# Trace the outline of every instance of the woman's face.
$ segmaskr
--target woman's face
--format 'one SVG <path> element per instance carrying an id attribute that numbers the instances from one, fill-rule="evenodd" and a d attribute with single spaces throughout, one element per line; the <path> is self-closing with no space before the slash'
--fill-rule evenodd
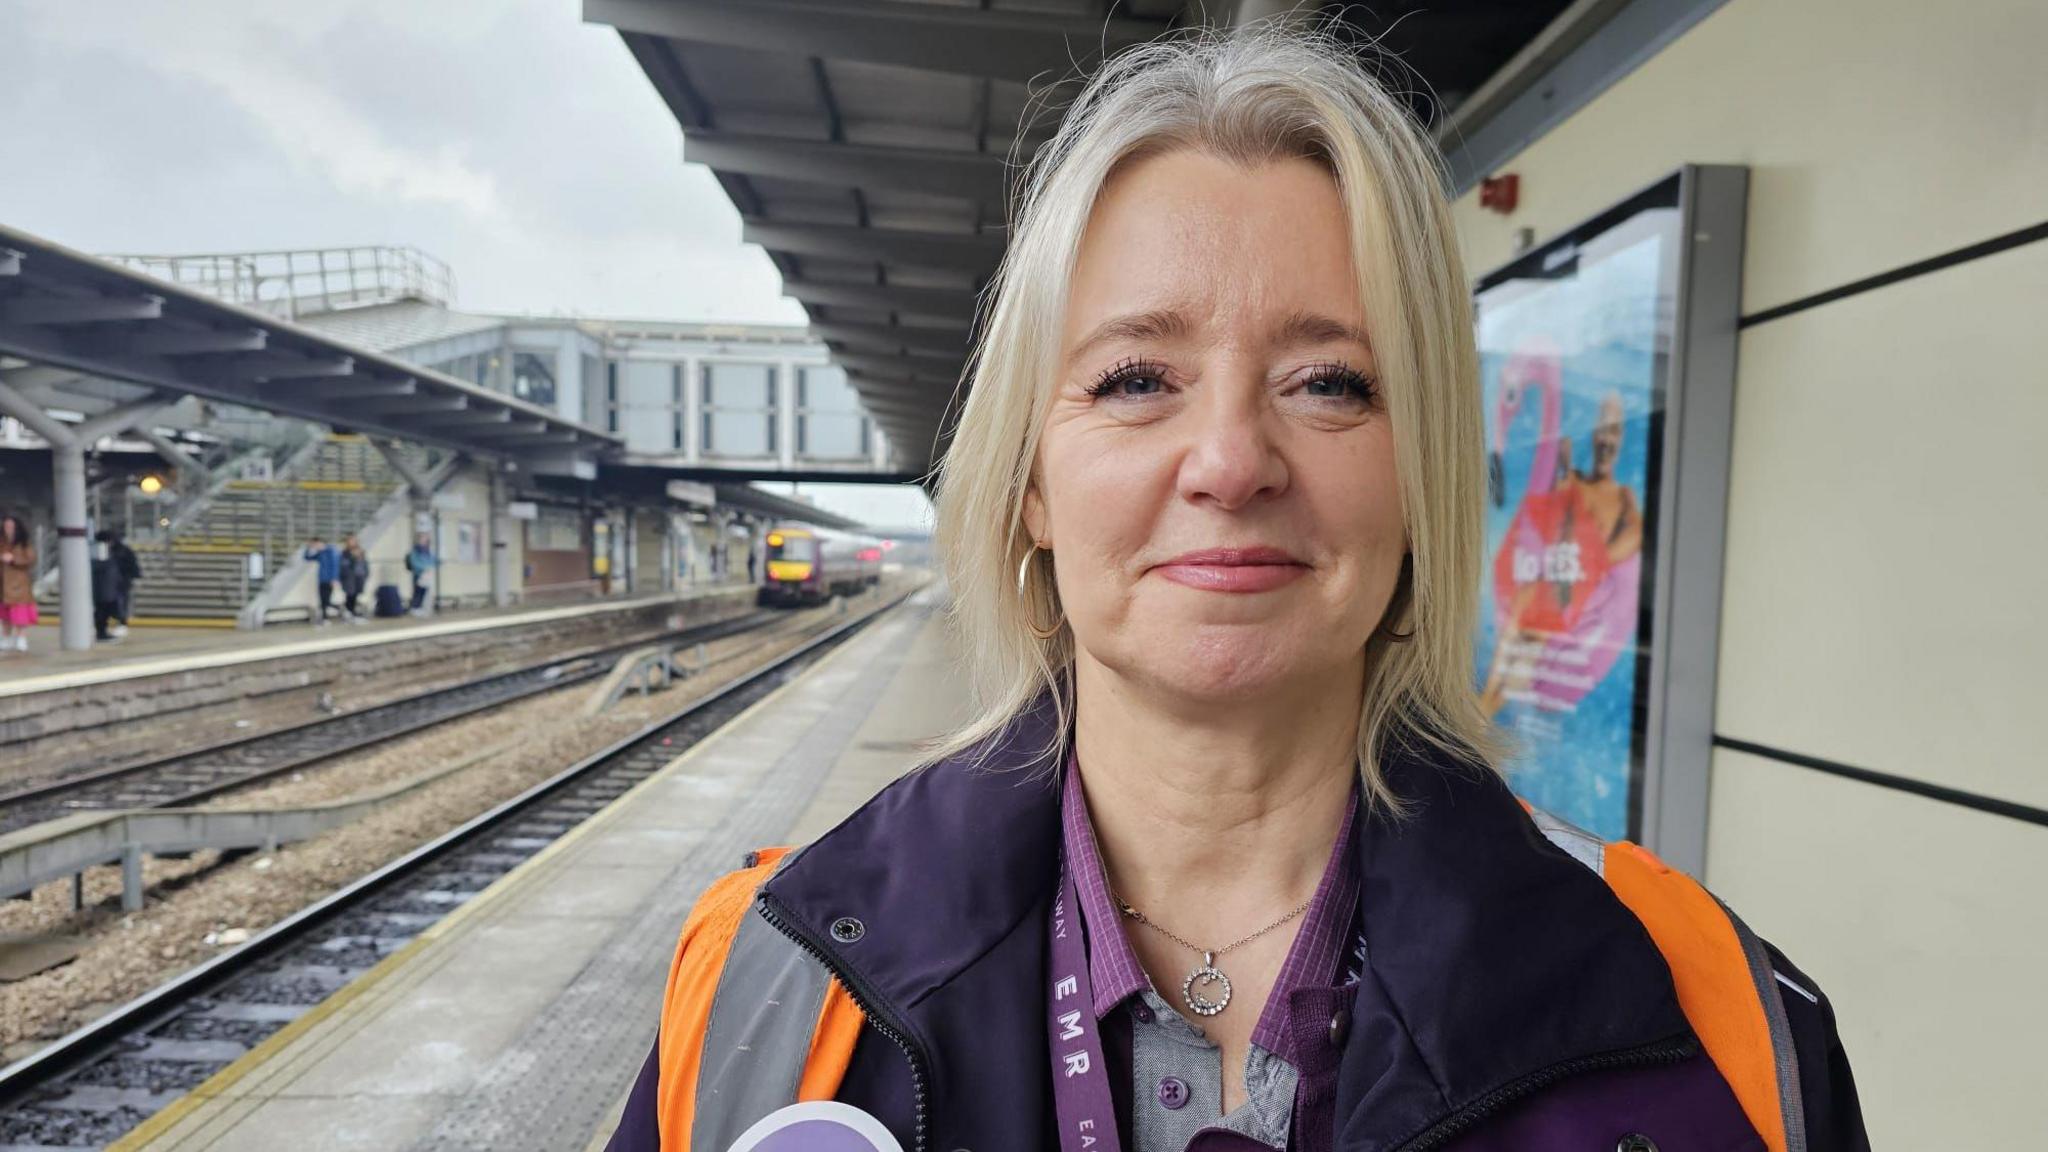
<path id="1" fill-rule="evenodd" d="M 1290 159 L 1248 169 L 1196 152 L 1179 150 L 1131 163 L 1105 185 L 1083 237 L 1064 321 L 1059 372 L 1024 513 L 1034 538 L 1053 550 L 1059 595 L 1082 660 L 1165 692 L 1192 698 L 1240 700 L 1251 694 L 1312 691 L 1320 680 L 1358 676 L 1366 640 L 1392 598 L 1406 544 L 1392 442 L 1352 263 L 1346 212 L 1332 177 L 1312 162 Z"/>

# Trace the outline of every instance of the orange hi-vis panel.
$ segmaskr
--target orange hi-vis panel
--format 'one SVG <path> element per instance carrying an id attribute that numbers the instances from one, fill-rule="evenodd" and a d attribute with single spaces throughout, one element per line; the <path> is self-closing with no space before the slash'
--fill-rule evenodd
<path id="1" fill-rule="evenodd" d="M 755 853 L 753 866 L 722 877 L 709 888 L 688 917 L 671 967 L 660 1024 L 658 1106 L 661 1152 L 691 1152 L 693 1132 L 698 1125 L 698 1086 L 704 1060 L 703 1042 L 727 959 L 757 890 L 790 849 L 776 848 Z M 794 1102 L 833 1099 L 851 1059 L 863 1019 L 847 992 L 835 981 L 830 982 L 811 1038 Z"/>
<path id="2" fill-rule="evenodd" d="M 1671 970 L 1681 1008 L 1707 1052 L 1771 1152 L 1787 1152 L 1786 1100 L 1781 1099 L 1780 1066 L 1789 1060 L 1796 1069 L 1796 1053 L 1776 1051 L 1767 1006 L 1778 994 L 1768 975 L 1760 988 L 1737 923 L 1705 888 L 1634 843 L 1620 842 L 1606 846 L 1604 875 L 1614 893 L 1643 923 Z"/>
<path id="3" fill-rule="evenodd" d="M 1804 1145 L 1795 1056 L 1763 945 L 1702 886 L 1633 843 L 1605 843 L 1531 808 L 1531 814 L 1547 838 L 1600 875 L 1645 928 L 1670 968 L 1681 1008 L 1705 1050 L 1771 1152 L 1793 1152 Z M 719 1107 L 725 1101 L 697 1099 L 704 1044 L 722 972 L 757 890 L 789 849 L 763 850 L 751 867 L 720 879 L 702 898 L 686 924 L 671 973 L 661 1024 L 659 1107 L 662 1152 L 706 1152 L 690 1143 L 693 1130 L 733 1131 L 759 1116 L 725 1117 L 706 1128 L 699 1110 Z M 833 979 L 808 1044 L 795 1101 L 832 1098 L 849 1066 L 863 1019 L 849 994 Z"/>

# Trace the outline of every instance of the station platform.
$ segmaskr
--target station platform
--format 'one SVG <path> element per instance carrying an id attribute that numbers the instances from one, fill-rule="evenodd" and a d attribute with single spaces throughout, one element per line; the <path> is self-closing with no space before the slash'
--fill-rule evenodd
<path id="1" fill-rule="evenodd" d="M 31 651 L 0 653 L 0 698 L 156 675 L 301 655 L 350 650 L 368 646 L 638 609 L 652 604 L 724 594 L 748 585 L 732 583 L 701 585 L 686 591 L 649 596 L 621 597 L 542 607 L 486 608 L 434 615 L 370 618 L 360 625 L 338 620 L 322 628 L 309 623 L 272 625 L 261 630 L 136 626 L 119 643 L 101 643 L 86 651 L 61 651 L 55 622 L 47 619 L 29 630 Z"/>
<path id="2" fill-rule="evenodd" d="M 653 1040 L 660 999 L 678 931 L 699 891 L 756 847 L 806 841 L 827 830 L 918 759 L 920 744 L 965 718 L 966 702 L 941 620 L 942 592 L 927 587 L 371 970 L 115 1145 L 120 1152 L 217 1152 L 466 1149 L 547 1152 L 602 1148 Z"/>

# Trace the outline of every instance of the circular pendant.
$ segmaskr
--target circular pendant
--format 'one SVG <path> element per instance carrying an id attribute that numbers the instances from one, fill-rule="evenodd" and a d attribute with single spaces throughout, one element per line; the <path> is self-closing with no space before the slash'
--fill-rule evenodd
<path id="1" fill-rule="evenodd" d="M 1207 1017 L 1217 1015 L 1227 1007 L 1232 993 L 1230 981 L 1213 963 L 1213 954 L 1205 954 L 1205 964 L 1190 974 L 1183 983 L 1183 998 L 1189 1009 L 1198 1016 Z"/>

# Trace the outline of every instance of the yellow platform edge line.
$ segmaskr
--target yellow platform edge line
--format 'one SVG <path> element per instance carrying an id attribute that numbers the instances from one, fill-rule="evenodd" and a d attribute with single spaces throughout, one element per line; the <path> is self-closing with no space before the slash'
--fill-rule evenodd
<path id="1" fill-rule="evenodd" d="M 849 648 L 841 644 L 794 680 L 784 683 L 611 802 L 607 807 L 535 854 L 383 960 L 115 1142 L 104 1152 L 140 1152 L 201 1106 L 217 1098 L 314 1027 L 364 995 L 415 958 L 415 954 L 521 886 L 539 867 L 613 822 L 627 802 L 679 770 L 725 735 L 827 666 Z M 877 614 L 878 618 L 903 606 L 907 597 Z"/>

